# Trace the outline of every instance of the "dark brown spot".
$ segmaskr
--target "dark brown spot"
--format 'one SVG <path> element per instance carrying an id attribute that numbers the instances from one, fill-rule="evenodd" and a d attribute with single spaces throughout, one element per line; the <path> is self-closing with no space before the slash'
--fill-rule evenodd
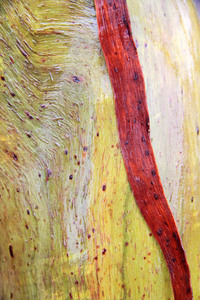
<path id="1" fill-rule="evenodd" d="M 71 180 L 73 179 L 73 175 L 71 174 L 69 177 L 70 181 Z"/>
<path id="2" fill-rule="evenodd" d="M 117 9 L 115 4 L 114 2 L 113 9 L 114 10 L 116 10 Z"/>
<path id="3" fill-rule="evenodd" d="M 95 258 L 94 256 L 94 260 L 98 260 L 98 259 L 97 255 Z"/>
<path id="4" fill-rule="evenodd" d="M 148 156 L 149 156 L 149 151 L 145 151 L 145 155 Z"/>
<path id="5" fill-rule="evenodd" d="M 114 69 L 117 74 L 118 70 L 118 69 L 115 67 Z"/>
<path id="6" fill-rule="evenodd" d="M 175 232 L 173 232 L 173 236 L 176 241 L 178 241 L 178 238 Z"/>
<path id="7" fill-rule="evenodd" d="M 172 258 L 172 261 L 175 262 L 177 260 L 174 258 Z"/>
<path id="8" fill-rule="evenodd" d="M 161 236 L 163 231 L 163 229 L 161 227 L 157 232 L 158 235 Z"/>
<path id="9" fill-rule="evenodd" d="M 88 239 L 92 238 L 91 237 L 90 233 L 89 235 L 88 233 Z"/>
<path id="10" fill-rule="evenodd" d="M 41 104 L 40 106 L 41 108 L 45 108 L 48 107 L 44 104 Z"/>
<path id="11" fill-rule="evenodd" d="M 4 81 L 5 81 L 5 77 L 3 76 L 1 76 L 1 80 Z"/>
<path id="12" fill-rule="evenodd" d="M 125 246 L 128 246 L 130 244 L 127 242 L 126 241 Z"/>
<path id="13" fill-rule="evenodd" d="M 151 173 L 154 177 L 156 175 L 156 171 L 154 170 L 152 170 Z"/>
<path id="14" fill-rule="evenodd" d="M 28 210 L 27 209 L 27 214 L 30 215 L 30 211 Z"/>
<path id="15" fill-rule="evenodd" d="M 102 251 L 103 256 L 105 254 L 107 250 L 104 248 Z"/>
<path id="16" fill-rule="evenodd" d="M 97 132 L 96 136 L 99 137 L 99 132 Z"/>
<path id="17" fill-rule="evenodd" d="M 9 252 L 11 257 L 14 258 L 13 247 L 12 245 L 9 245 Z"/>
<path id="18" fill-rule="evenodd" d="M 28 111 L 25 111 L 25 113 L 29 118 L 30 119 L 31 119 L 32 121 L 33 117 Z"/>
<path id="19" fill-rule="evenodd" d="M 156 194 L 154 194 L 154 198 L 157 200 L 158 199 L 158 195 Z"/>
<path id="20" fill-rule="evenodd" d="M 191 202 L 192 204 L 194 199 L 192 195 L 191 200 Z"/>
<path id="21" fill-rule="evenodd" d="M 70 291 L 69 295 L 70 299 L 73 299 L 72 293 Z"/>
<path id="22" fill-rule="evenodd" d="M 13 92 L 11 92 L 11 96 L 14 97 L 15 97 L 15 93 Z"/>
<path id="23" fill-rule="evenodd" d="M 134 75 L 133 79 L 136 80 L 138 80 L 139 77 L 137 72 L 135 72 Z"/>
<path id="24" fill-rule="evenodd" d="M 75 284 L 78 285 L 78 281 L 75 281 Z"/>
<path id="25" fill-rule="evenodd" d="M 17 190 L 18 194 L 20 191 L 20 189 L 18 187 Z"/>
<path id="26" fill-rule="evenodd" d="M 83 151 L 87 152 L 88 148 L 89 147 L 85 146 L 83 147 Z"/>
<path id="27" fill-rule="evenodd" d="M 13 158 L 16 162 L 18 159 L 18 158 L 16 154 L 14 152 L 13 154 Z"/>
<path id="28" fill-rule="evenodd" d="M 11 300 L 13 297 L 13 293 L 11 293 L 10 296 Z"/>
<path id="29" fill-rule="evenodd" d="M 106 189 L 106 185 L 105 183 L 102 187 L 102 191 L 105 191 Z"/>
<path id="30" fill-rule="evenodd" d="M 29 228 L 27 224 L 25 224 L 26 229 L 28 230 Z"/>

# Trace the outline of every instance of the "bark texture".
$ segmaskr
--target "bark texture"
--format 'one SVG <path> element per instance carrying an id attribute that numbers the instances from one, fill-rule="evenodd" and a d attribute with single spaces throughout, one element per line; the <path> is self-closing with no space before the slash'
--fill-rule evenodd
<path id="1" fill-rule="evenodd" d="M 95 0 L 100 41 L 108 68 L 114 94 L 116 114 L 119 134 L 120 145 L 129 182 L 137 204 L 155 238 L 158 242 L 163 252 L 171 277 L 174 294 L 174 298 L 178 300 L 185 299 L 187 300 L 192 299 L 192 293 L 189 268 L 179 234 L 178 230 L 164 193 L 155 159 L 150 139 L 150 123 L 143 75 L 137 52 L 136 46 L 133 40 L 129 15 L 127 5 L 125 1 L 115 1 Z"/>
<path id="2" fill-rule="evenodd" d="M 11 299 L 169 299 L 173 298 L 170 279 L 163 255 L 141 215 L 130 189 L 119 144 L 113 94 L 106 65 L 99 41 L 94 3 L 89 0 L 41 0 L 13 0 L 0 2 L 0 74 L 1 78 L 0 113 L 0 258 L 0 299 Z M 200 65 L 199 61 L 200 45 L 199 21 L 192 1 L 171 0 L 167 1 L 138 1 L 128 0 L 128 4 L 133 34 L 144 75 L 151 123 L 151 139 L 165 193 L 179 229 L 190 268 L 194 299 L 200 299 L 199 275 L 200 271 L 200 251 L 198 237 L 200 233 L 200 208 L 198 204 L 200 180 L 200 149 L 199 120 L 200 108 L 199 99 Z"/>

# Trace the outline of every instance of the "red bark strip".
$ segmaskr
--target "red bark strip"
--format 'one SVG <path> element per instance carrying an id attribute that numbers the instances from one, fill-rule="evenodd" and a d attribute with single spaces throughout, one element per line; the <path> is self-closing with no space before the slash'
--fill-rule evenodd
<path id="1" fill-rule="evenodd" d="M 159 175 L 150 139 L 149 115 L 147 107 L 146 95 L 143 75 L 134 41 L 132 35 L 130 21 L 126 1 L 124 0 L 95 0 L 96 10 L 100 41 L 107 65 L 114 93 L 116 114 L 120 141 L 124 161 L 130 185 L 137 203 L 154 236 L 158 242 L 164 254 L 171 278 L 175 299 L 179 300 L 186 299 L 192 299 L 192 291 L 190 281 L 190 273 L 181 241 L 174 219 L 165 196 Z"/>

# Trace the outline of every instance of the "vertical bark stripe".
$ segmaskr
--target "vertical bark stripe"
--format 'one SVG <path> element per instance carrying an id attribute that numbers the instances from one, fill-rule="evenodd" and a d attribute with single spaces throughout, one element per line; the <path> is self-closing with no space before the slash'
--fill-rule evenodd
<path id="1" fill-rule="evenodd" d="M 170 273 L 175 299 L 179 300 L 186 299 L 192 299 L 192 291 L 190 281 L 190 273 L 181 241 L 175 222 L 164 193 L 154 155 L 150 139 L 150 128 L 144 80 L 135 44 L 132 36 L 129 16 L 126 1 L 124 0 L 95 0 L 97 18 L 99 33 L 99 38 L 107 65 L 114 93 L 116 114 L 119 135 L 122 153 L 129 181 L 131 187 L 136 201 L 142 214 L 159 244 L 164 254 L 167 265 Z"/>

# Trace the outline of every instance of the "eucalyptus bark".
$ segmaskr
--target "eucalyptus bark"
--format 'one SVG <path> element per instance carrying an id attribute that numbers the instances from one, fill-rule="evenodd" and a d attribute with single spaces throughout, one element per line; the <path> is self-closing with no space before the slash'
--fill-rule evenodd
<path id="1" fill-rule="evenodd" d="M 1 78 L 0 119 L 0 280 L 0 299 L 7 299 L 159 299 L 173 299 L 170 279 L 163 255 L 136 206 L 128 181 L 119 144 L 112 88 L 99 41 L 94 3 L 90 0 L 64 1 L 48 1 L 15 0 L 0 2 L 0 74 Z M 199 120 L 200 108 L 199 100 L 200 66 L 199 60 L 200 46 L 200 32 L 199 21 L 192 1 L 171 0 L 167 1 L 138 1 L 128 0 L 128 4 L 131 21 L 134 26 L 133 34 L 144 75 L 151 122 L 151 138 L 165 193 L 179 229 L 190 268 L 194 299 L 200 299 L 199 275 L 200 269 L 199 259 L 200 253 L 198 237 L 200 233 L 199 219 L 200 209 L 198 204 L 200 180 L 199 158 L 200 154 Z"/>

